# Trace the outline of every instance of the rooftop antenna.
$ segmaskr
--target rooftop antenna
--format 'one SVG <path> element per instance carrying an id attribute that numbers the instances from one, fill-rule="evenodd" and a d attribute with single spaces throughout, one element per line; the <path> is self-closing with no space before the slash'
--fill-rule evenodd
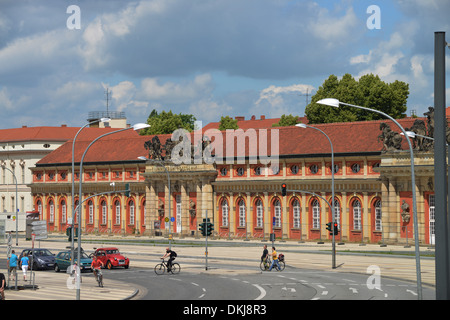
<path id="1" fill-rule="evenodd" d="M 299 96 L 306 96 L 306 107 L 309 103 L 309 96 L 312 96 L 312 91 L 313 91 L 312 89 L 310 94 L 309 92 L 309 88 L 306 89 L 306 94 L 299 94 Z"/>
<path id="2" fill-rule="evenodd" d="M 106 103 L 107 115 L 109 115 L 109 103 L 111 91 L 107 88 L 105 92 L 106 96 Z"/>

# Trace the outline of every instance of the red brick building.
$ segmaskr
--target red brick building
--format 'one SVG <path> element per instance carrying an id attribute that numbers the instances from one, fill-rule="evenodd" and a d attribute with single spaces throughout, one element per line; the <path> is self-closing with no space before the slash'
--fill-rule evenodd
<path id="1" fill-rule="evenodd" d="M 229 134 L 212 129 L 215 125 L 206 126 L 202 133 L 191 133 L 191 141 L 197 141 L 194 135 L 207 136 L 214 141 L 223 140 L 222 149 L 216 145 L 214 151 L 216 157 L 213 163 L 184 163 L 176 165 L 168 161 L 162 162 L 169 173 L 171 189 L 169 194 L 167 174 L 163 167 L 155 163 L 138 160 L 139 156 L 148 156 L 149 152 L 144 145 L 153 136 L 140 136 L 131 130 L 109 136 L 93 144 L 86 156 L 83 167 L 83 199 L 104 192 L 112 193 L 92 197 L 83 206 L 82 228 L 85 232 L 153 235 L 157 232 L 185 235 L 197 234 L 198 224 L 206 216 L 215 224 L 215 236 L 225 238 L 268 238 L 271 232 L 279 239 L 306 240 L 326 240 L 330 237 L 325 227 L 333 218 L 329 206 L 322 198 L 331 203 L 331 147 L 326 137 L 316 130 L 293 127 L 270 128 L 268 119 L 245 120 L 245 129 Z M 402 242 L 412 238 L 412 218 L 407 222 L 401 217 L 403 200 L 412 208 L 412 189 L 409 168 L 411 162 L 403 139 L 403 150 L 382 153 L 383 144 L 379 140 L 381 121 L 314 125 L 328 135 L 333 144 L 335 167 L 335 218 L 339 224 L 339 239 L 343 241 L 368 242 Z M 76 181 L 75 201 L 78 202 L 78 164 L 73 176 L 70 165 L 72 142 L 69 141 L 45 157 L 32 168 L 33 180 L 31 187 L 35 206 L 49 225 L 49 230 L 64 232 L 71 213 L 71 179 Z M 421 152 L 416 155 L 417 170 L 415 187 L 418 192 L 419 239 L 421 243 L 433 242 L 434 223 L 433 184 L 433 154 Z M 79 162 L 83 152 L 95 136 L 87 134 L 76 142 L 75 163 Z M 271 164 L 265 164 L 260 156 L 264 148 L 272 158 Z M 411 127 L 415 119 L 407 118 L 399 121 L 404 128 Z M 284 198 L 281 194 L 281 183 L 286 183 L 290 191 Z M 120 190 L 124 190 L 126 184 L 130 184 L 131 194 L 128 198 Z M 163 146 L 171 135 L 159 135 L 160 142 Z M 398 132 L 393 123 L 390 128 Z"/>

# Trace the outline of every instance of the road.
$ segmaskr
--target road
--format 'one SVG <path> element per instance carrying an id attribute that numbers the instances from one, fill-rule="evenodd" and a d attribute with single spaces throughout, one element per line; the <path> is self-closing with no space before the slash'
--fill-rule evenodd
<path id="1" fill-rule="evenodd" d="M 209 249 L 208 269 L 206 272 L 204 249 L 195 244 L 181 243 L 174 245 L 182 269 L 180 275 L 155 275 L 153 268 L 164 252 L 165 244 L 140 244 L 122 243 L 118 241 L 115 245 L 132 261 L 129 269 L 104 270 L 105 287 L 108 287 L 108 281 L 125 284 L 133 292 L 135 287 L 140 292 L 133 298 L 144 300 L 178 300 L 201 301 L 205 300 L 224 301 L 230 300 L 253 301 L 282 300 L 367 300 L 377 299 L 392 300 L 398 299 L 407 300 L 417 300 L 417 286 L 414 280 L 415 274 L 414 262 L 412 258 L 381 255 L 338 255 L 340 268 L 331 269 L 329 263 L 329 253 L 320 251 L 307 245 L 280 244 L 280 251 L 285 253 L 288 257 L 286 269 L 282 272 L 262 272 L 259 268 L 259 259 L 261 252 L 261 244 L 237 243 L 225 246 L 229 243 L 218 243 Z M 433 283 L 434 260 L 423 258 L 423 278 L 432 285 L 423 285 L 423 299 L 435 299 Z M 47 248 L 55 254 L 66 247 L 67 241 L 41 241 L 40 247 Z M 6 248 L 0 245 L 0 268 L 4 270 Z M 86 243 L 82 247 L 88 252 L 92 252 L 95 247 L 102 247 L 101 243 Z M 29 242 L 21 241 L 15 252 L 29 246 Z M 47 276 L 38 278 L 53 278 L 54 270 L 42 271 Z M 349 250 L 359 250 L 359 246 L 347 244 Z M 109 238 L 100 238 L 97 242 L 107 242 Z M 93 279 L 89 279 L 86 284 L 94 283 Z M 380 272 L 371 268 L 379 266 Z M 89 273 L 83 277 L 93 277 Z M 375 252 L 376 246 L 369 249 Z M 72 299 L 72 293 L 67 298 Z"/>
<path id="2" fill-rule="evenodd" d="M 231 269 L 229 264 L 214 263 L 207 272 L 203 266 L 190 265 L 187 272 L 183 270 L 187 264 L 181 263 L 182 270 L 180 274 L 174 275 L 170 274 L 156 275 L 152 268 L 143 268 L 137 267 L 126 270 L 104 270 L 105 279 L 110 278 L 116 280 L 134 283 L 142 288 L 138 298 L 148 300 L 308 300 L 417 300 L 417 284 L 396 279 L 382 278 L 378 282 L 367 275 L 352 273 L 341 273 L 288 267 L 283 271 L 262 272 L 256 268 L 250 271 L 247 267 L 235 266 L 235 272 L 231 274 L 225 274 L 220 270 Z M 434 288 L 424 287 L 423 292 L 423 299 L 430 300 L 435 298 Z"/>

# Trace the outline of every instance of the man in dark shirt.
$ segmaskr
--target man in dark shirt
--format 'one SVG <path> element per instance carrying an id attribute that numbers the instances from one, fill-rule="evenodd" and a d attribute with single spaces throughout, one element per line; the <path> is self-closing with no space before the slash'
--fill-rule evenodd
<path id="1" fill-rule="evenodd" d="M 263 253 L 261 257 L 261 262 L 265 261 L 263 262 L 265 262 L 268 256 L 268 254 L 267 245 L 264 245 L 264 248 Z"/>
<path id="2" fill-rule="evenodd" d="M 170 248 L 166 248 L 166 254 L 160 259 L 163 259 L 169 256 L 169 259 L 167 264 L 168 266 L 168 271 L 170 271 L 172 266 L 172 263 L 175 259 L 177 255 L 175 251 L 168 249 Z"/>

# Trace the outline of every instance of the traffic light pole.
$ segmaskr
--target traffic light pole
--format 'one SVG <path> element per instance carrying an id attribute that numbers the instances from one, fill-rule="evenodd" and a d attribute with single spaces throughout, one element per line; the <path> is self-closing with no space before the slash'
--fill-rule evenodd
<path id="1" fill-rule="evenodd" d="M 208 268 L 208 233 L 206 233 L 205 244 L 205 269 L 207 272 Z"/>

